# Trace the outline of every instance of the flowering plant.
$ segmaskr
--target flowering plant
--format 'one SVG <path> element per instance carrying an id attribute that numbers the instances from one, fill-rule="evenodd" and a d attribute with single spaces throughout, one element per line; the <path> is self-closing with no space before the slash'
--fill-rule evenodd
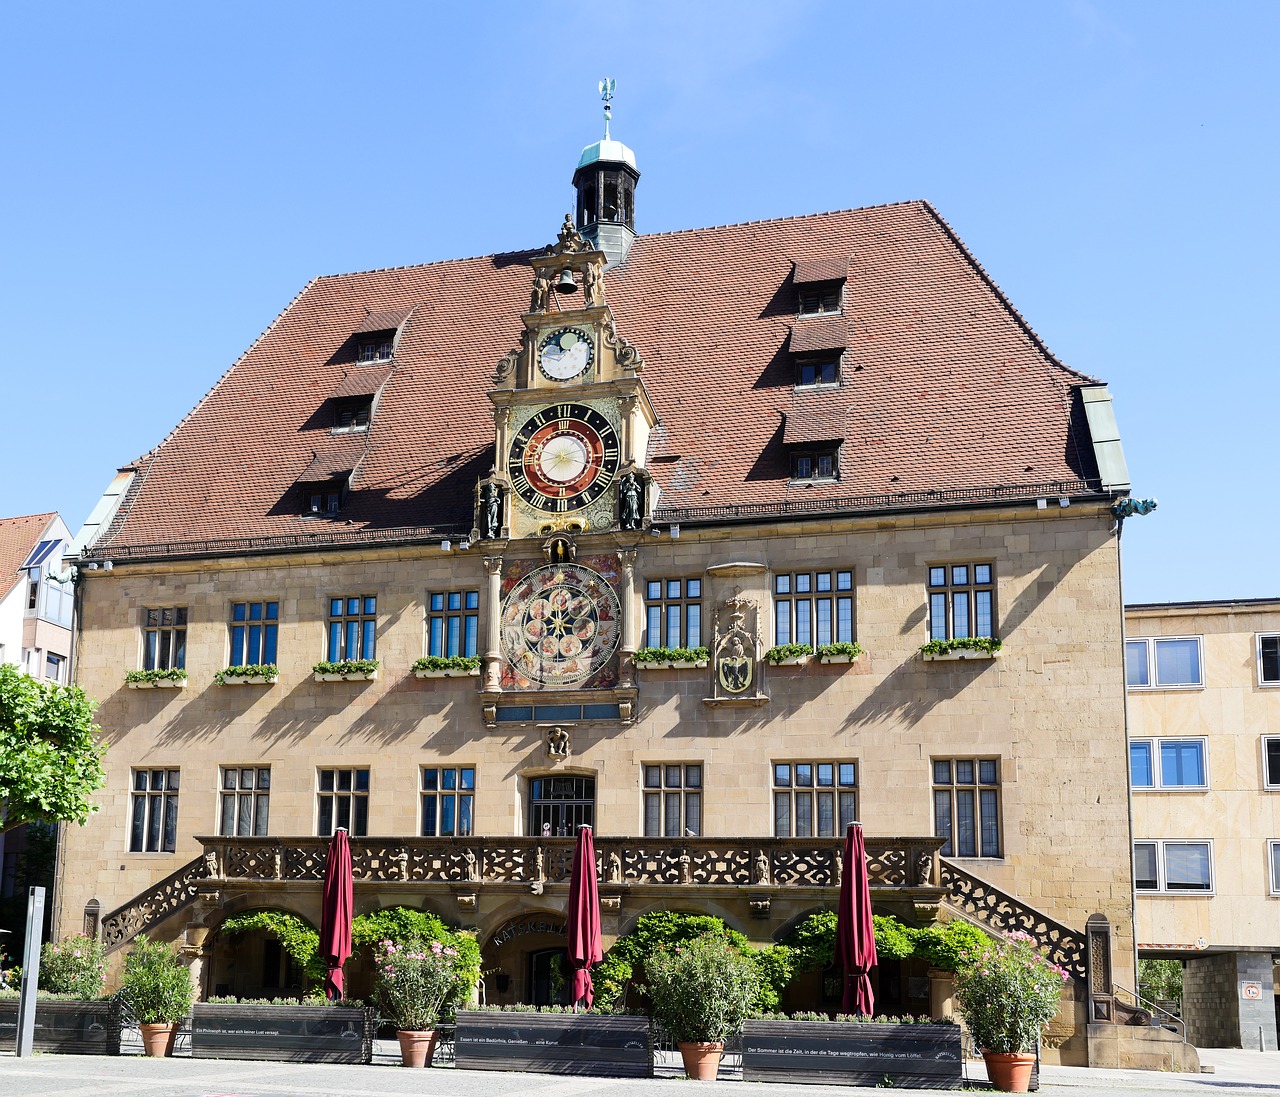
<path id="1" fill-rule="evenodd" d="M 1057 1012 L 1068 973 L 1037 951 L 1035 940 L 1025 933 L 1013 932 L 1000 942 L 980 953 L 972 964 L 963 967 L 956 973 L 956 1001 L 977 1048 L 998 1053 L 1028 1053 L 1033 1051 L 1044 1028 Z"/>
<path id="2" fill-rule="evenodd" d="M 376 955 L 375 996 L 382 1013 L 402 1031 L 424 1031 L 435 1027 L 443 1003 L 453 994 L 459 982 L 458 951 L 437 941 L 397 944 L 389 940 L 379 942 Z"/>
<path id="3" fill-rule="evenodd" d="M 54 993 L 73 995 L 79 999 L 90 1000 L 98 998 L 102 991 L 105 968 L 105 954 L 102 942 L 83 934 L 72 934 L 55 941 L 46 942 L 42 949 L 39 983 L 40 989 Z"/>
<path id="4" fill-rule="evenodd" d="M 676 1042 L 721 1042 L 738 1031 L 753 1007 L 760 989 L 760 976 L 755 962 L 717 934 L 708 934 L 694 940 L 671 946 L 661 946 L 647 958 L 644 965 L 648 992 L 653 1002 L 653 1015 Z"/>

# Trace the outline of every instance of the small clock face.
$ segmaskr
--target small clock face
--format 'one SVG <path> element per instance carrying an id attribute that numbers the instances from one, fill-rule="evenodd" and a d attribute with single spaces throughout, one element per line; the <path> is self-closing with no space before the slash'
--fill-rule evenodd
<path id="1" fill-rule="evenodd" d="M 572 686 L 595 674 L 612 658 L 618 646 L 621 629 L 621 612 L 618 597 L 603 575 L 578 564 L 560 564 L 537 568 L 520 580 L 504 599 L 502 610 L 502 652 L 514 671 L 526 680 L 551 686 Z"/>
<path id="2" fill-rule="evenodd" d="M 597 500 L 613 481 L 619 464 L 619 441 L 615 427 L 603 414 L 588 406 L 577 404 L 558 404 L 540 411 L 525 422 L 512 441 L 509 457 L 509 465 L 513 486 L 519 497 L 539 511 L 561 513 L 579 510 Z"/>
<path id="3" fill-rule="evenodd" d="M 539 348 L 538 362 L 541 372 L 551 380 L 560 381 L 570 380 L 584 373 L 591 363 L 593 356 L 592 340 L 590 335 L 582 329 L 569 327 L 552 332 L 544 338 Z"/>

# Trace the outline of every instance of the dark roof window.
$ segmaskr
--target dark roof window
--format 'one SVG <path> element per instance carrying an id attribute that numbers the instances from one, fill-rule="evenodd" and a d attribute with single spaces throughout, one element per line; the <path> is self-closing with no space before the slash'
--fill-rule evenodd
<path id="1" fill-rule="evenodd" d="M 834 480 L 838 475 L 838 447 L 832 447 L 792 453 L 792 479 L 797 481 Z"/>
<path id="2" fill-rule="evenodd" d="M 303 515 L 318 517 L 333 516 L 339 514 L 345 493 L 343 482 L 335 480 L 324 484 L 303 484 Z"/>
<path id="3" fill-rule="evenodd" d="M 802 316 L 836 314 L 841 313 L 843 292 L 843 282 L 823 282 L 798 286 L 798 314 Z"/>
<path id="4" fill-rule="evenodd" d="M 357 396 L 333 401 L 334 407 L 334 421 L 331 433 L 347 433 L 367 430 L 371 418 L 372 398 L 365 396 Z"/>
<path id="5" fill-rule="evenodd" d="M 838 354 L 832 354 L 798 359 L 796 363 L 796 386 L 808 386 L 839 383 L 840 377 L 840 358 Z"/>

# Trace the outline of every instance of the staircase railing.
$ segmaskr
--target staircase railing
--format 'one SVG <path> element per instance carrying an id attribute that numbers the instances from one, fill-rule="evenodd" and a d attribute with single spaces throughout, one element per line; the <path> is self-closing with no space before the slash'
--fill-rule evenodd
<path id="1" fill-rule="evenodd" d="M 115 951 L 126 944 L 139 934 L 147 931 L 188 906 L 196 899 L 201 881 L 207 878 L 208 868 L 205 857 L 201 856 L 193 860 L 103 917 L 100 922 L 102 939 L 107 953 Z"/>
<path id="2" fill-rule="evenodd" d="M 943 857 L 940 861 L 940 879 L 945 892 L 943 901 L 1001 935 L 1019 931 L 1031 936 L 1047 953 L 1048 957 L 1082 983 L 1087 979 L 1087 949 L 1085 935 L 1059 922 L 961 868 Z"/>

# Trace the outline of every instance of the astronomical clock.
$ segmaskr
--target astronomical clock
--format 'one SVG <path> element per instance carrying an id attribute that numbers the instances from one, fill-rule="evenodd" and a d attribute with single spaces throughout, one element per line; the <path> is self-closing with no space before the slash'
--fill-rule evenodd
<path id="1" fill-rule="evenodd" d="M 520 345 L 499 363 L 490 397 L 495 413 L 495 458 L 492 472 L 476 484 L 474 538 L 486 549 L 493 573 L 499 574 L 498 644 L 490 643 L 482 692 L 493 696 L 550 691 L 610 691 L 611 697 L 583 694 L 583 703 L 617 700 L 622 713 L 629 713 L 634 688 L 622 659 L 628 636 L 631 569 L 635 546 L 646 531 L 658 491 L 644 466 L 648 437 L 657 419 L 640 376 L 644 364 L 639 352 L 621 336 L 605 297 L 604 254 L 590 247 L 567 217 L 557 244 L 532 260 L 532 290 Z"/>

